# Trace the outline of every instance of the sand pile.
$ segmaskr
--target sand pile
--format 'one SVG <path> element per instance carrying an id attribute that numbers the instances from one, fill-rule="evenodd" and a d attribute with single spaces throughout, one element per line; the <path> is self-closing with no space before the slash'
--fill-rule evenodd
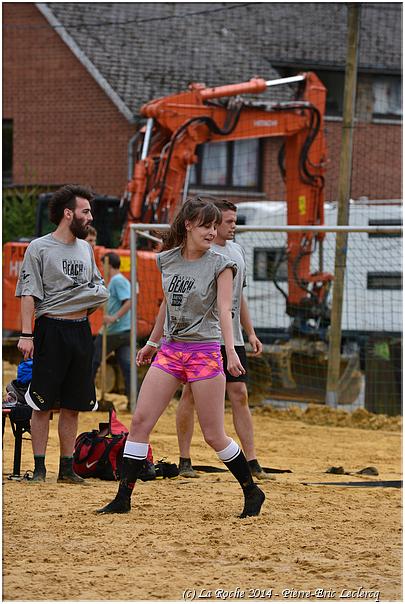
<path id="1" fill-rule="evenodd" d="M 402 416 L 391 417 L 383 414 L 373 414 L 364 409 L 359 408 L 351 412 L 341 409 L 333 409 L 324 405 L 316 404 L 311 404 L 304 410 L 294 405 L 287 409 L 278 409 L 274 408 L 270 405 L 263 407 L 255 407 L 251 412 L 260 416 L 264 415 L 282 420 L 299 420 L 305 423 L 313 425 L 335 426 L 359 428 L 374 430 L 402 431 Z"/>

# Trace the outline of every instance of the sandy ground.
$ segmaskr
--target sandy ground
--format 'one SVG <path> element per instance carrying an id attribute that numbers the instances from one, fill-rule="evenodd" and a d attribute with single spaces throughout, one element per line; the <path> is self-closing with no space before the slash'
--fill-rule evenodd
<path id="1" fill-rule="evenodd" d="M 277 474 L 274 481 L 261 482 L 267 498 L 260 517 L 241 520 L 242 498 L 238 485 L 229 473 L 201 473 L 199 479 L 168 479 L 136 484 L 132 513 L 120 516 L 96 516 L 93 510 L 112 499 L 117 484 L 93 479 L 87 487 L 56 484 L 58 464 L 57 414 L 52 421 L 47 459 L 48 477 L 46 484 L 37 485 L 7 480 L 12 468 L 13 439 L 8 421 L 4 437 L 3 464 L 3 600 L 67 600 L 80 601 L 177 600 L 201 596 L 209 599 L 290 601 L 299 599 L 318 601 L 314 590 L 324 590 L 323 599 L 402 601 L 402 490 L 393 488 L 359 488 L 332 486 L 304 486 L 302 482 L 369 480 L 373 478 L 324 474 L 328 466 L 342 466 L 349 471 L 357 471 L 367 466 L 377 466 L 381 480 L 401 479 L 401 436 L 399 419 L 379 418 L 361 412 L 354 417 L 313 406 L 306 414 L 300 411 L 282 412 L 257 408 L 253 410 L 258 456 L 264 466 L 292 469 L 292 474 Z M 159 421 L 152 438 L 155 459 L 164 457 L 177 462 L 174 402 Z M 221 466 L 215 455 L 205 444 L 197 427 L 193 444 L 194 464 Z M 108 416 L 100 412 L 80 416 L 80 432 L 93 429 Z M 32 470 L 31 442 L 27 439 L 23 443 L 22 471 Z M 231 413 L 226 410 L 226 423 L 229 435 L 234 436 Z M 120 410 L 119 419 L 129 426 L 130 415 Z M 124 407 L 118 396 L 117 408 Z"/>

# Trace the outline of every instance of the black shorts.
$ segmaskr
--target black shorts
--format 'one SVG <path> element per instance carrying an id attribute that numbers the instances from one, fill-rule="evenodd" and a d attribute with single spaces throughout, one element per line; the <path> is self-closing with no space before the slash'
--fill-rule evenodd
<path id="1" fill-rule="evenodd" d="M 58 407 L 78 411 L 91 411 L 97 409 L 96 394 L 92 374 L 93 341 L 90 326 L 88 320 L 65 320 L 51 318 L 43 316 L 36 320 L 34 331 L 34 348 L 32 380 L 26 395 L 26 401 L 34 410 L 47 411 Z"/>
<path id="2" fill-rule="evenodd" d="M 221 356 L 222 354 L 224 372 L 226 377 L 226 382 L 247 382 L 248 378 L 247 369 L 248 369 L 246 351 L 244 346 L 235 346 L 235 349 L 239 357 L 240 361 L 246 372 L 246 373 L 241 375 L 237 377 L 232 376 L 227 370 L 227 358 L 225 349 L 225 345 L 221 345 Z"/>

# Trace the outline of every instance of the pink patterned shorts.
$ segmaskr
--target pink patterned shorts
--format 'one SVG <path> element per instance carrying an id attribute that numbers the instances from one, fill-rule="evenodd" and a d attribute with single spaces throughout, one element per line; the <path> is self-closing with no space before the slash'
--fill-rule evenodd
<path id="1" fill-rule="evenodd" d="M 156 367 L 172 375 L 184 383 L 213 378 L 220 374 L 224 375 L 222 359 L 219 343 L 181 342 L 172 341 L 170 342 L 163 341 L 162 345 L 151 365 Z"/>

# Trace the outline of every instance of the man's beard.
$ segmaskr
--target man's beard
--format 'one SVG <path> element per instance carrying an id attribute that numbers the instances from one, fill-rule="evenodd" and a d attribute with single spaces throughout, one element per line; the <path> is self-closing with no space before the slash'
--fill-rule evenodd
<path id="1" fill-rule="evenodd" d="M 86 224 L 78 219 L 74 216 L 73 217 L 72 222 L 70 225 L 70 229 L 73 235 L 78 238 L 80 239 L 84 239 L 87 237 L 88 233 L 89 224 Z"/>

